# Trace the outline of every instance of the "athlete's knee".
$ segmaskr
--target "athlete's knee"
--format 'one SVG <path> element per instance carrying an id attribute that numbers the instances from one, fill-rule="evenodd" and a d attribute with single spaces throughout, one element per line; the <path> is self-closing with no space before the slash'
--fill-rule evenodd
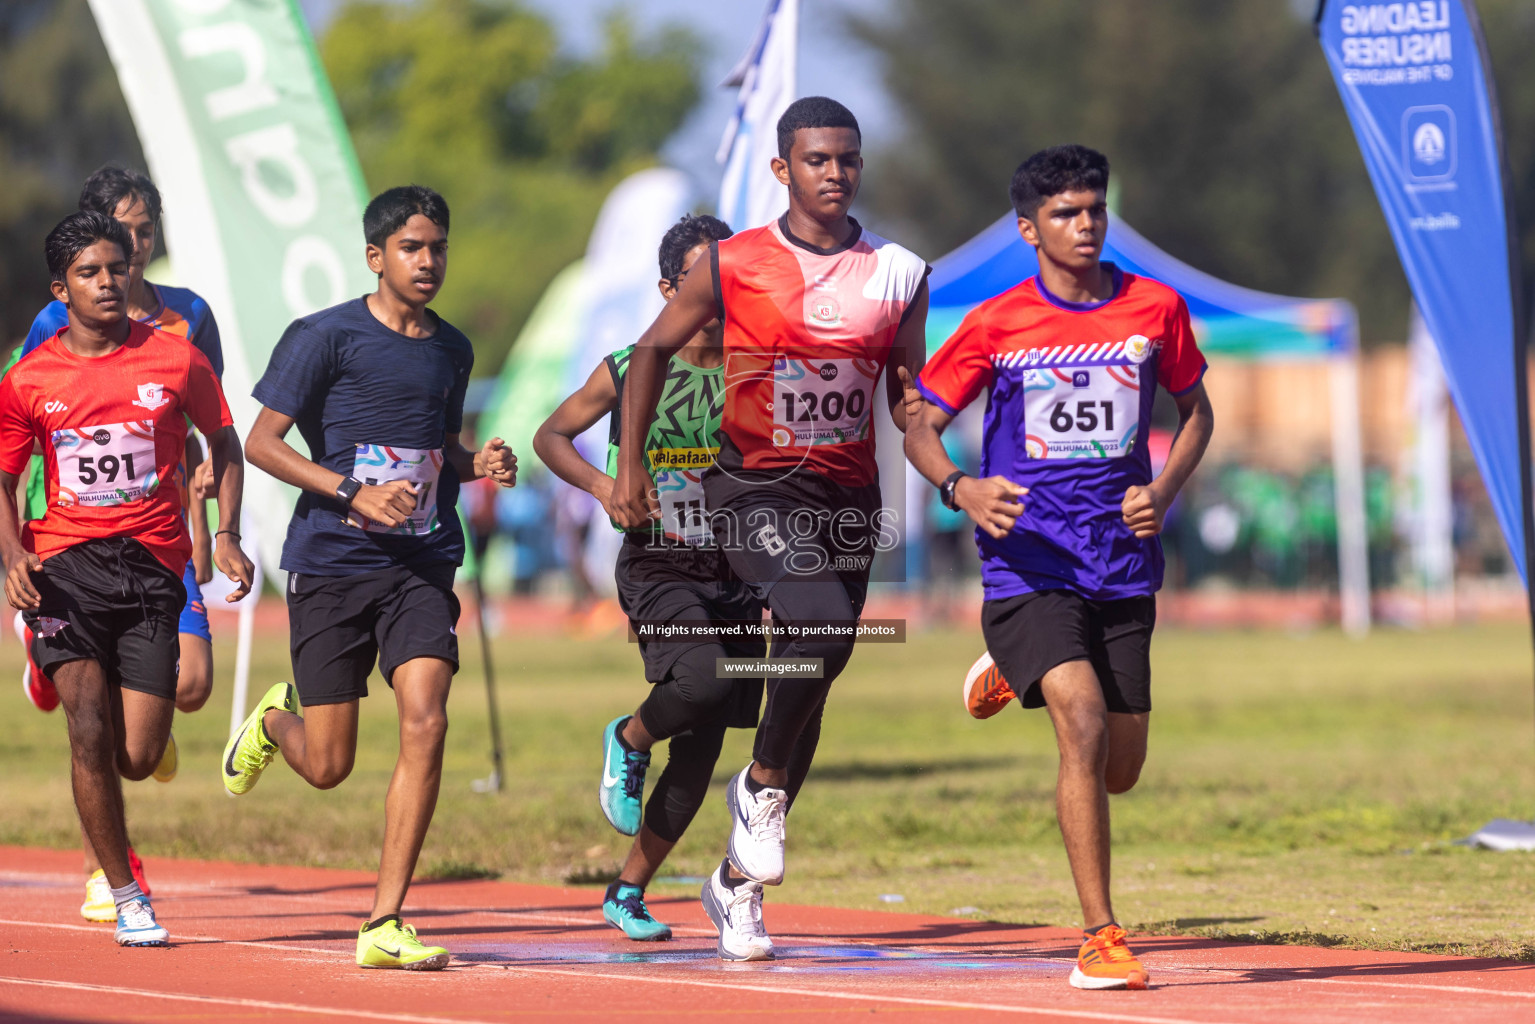
<path id="1" fill-rule="evenodd" d="M 1086 703 L 1070 705 L 1053 713 L 1061 757 L 1064 762 L 1087 763 L 1102 768 L 1106 767 L 1108 740 L 1108 721 L 1103 709 Z"/>
<path id="2" fill-rule="evenodd" d="M 311 758 L 305 778 L 313 788 L 323 790 L 335 788 L 349 776 L 354 764 L 354 758 L 351 754 L 343 755 L 338 754 L 327 757 L 323 756 L 317 759 Z"/>
<path id="3" fill-rule="evenodd" d="M 408 748 L 414 751 L 440 750 L 444 746 L 448 727 L 448 720 L 445 708 L 438 706 L 430 706 L 403 712 L 400 721 L 400 738 L 402 751 Z"/>
<path id="4" fill-rule="evenodd" d="M 141 781 L 149 777 L 157 766 L 160 759 L 159 755 L 152 755 L 146 750 L 123 749 L 118 752 L 117 765 L 119 774 L 128 781 Z"/>
<path id="5" fill-rule="evenodd" d="M 1117 765 L 1111 762 L 1107 769 L 1105 780 L 1107 790 L 1110 794 L 1117 795 L 1130 791 L 1138 782 L 1141 770 L 1141 762 L 1125 765 Z"/>
<path id="6" fill-rule="evenodd" d="M 206 671 L 200 666 L 194 669 L 183 669 L 178 675 L 175 701 L 176 709 L 184 713 L 195 712 L 205 705 L 212 692 L 212 682 L 211 665 Z"/>

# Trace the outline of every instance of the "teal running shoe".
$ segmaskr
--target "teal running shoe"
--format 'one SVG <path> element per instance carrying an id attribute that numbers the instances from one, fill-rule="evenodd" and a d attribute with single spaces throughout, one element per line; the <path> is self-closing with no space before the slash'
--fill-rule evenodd
<path id="1" fill-rule="evenodd" d="M 645 777 L 650 761 L 650 753 L 626 749 L 619 739 L 619 733 L 630 716 L 621 716 L 608 724 L 603 735 L 604 758 L 603 773 L 599 788 L 599 803 L 607 820 L 620 834 L 632 836 L 638 833 L 642 819 L 642 802 Z"/>
<path id="2" fill-rule="evenodd" d="M 622 931 L 630 939 L 636 941 L 665 941 L 671 938 L 672 932 L 669 926 L 653 919 L 644 902 L 644 890 L 637 886 L 615 881 L 607 887 L 602 908 L 604 917 L 607 922 Z"/>

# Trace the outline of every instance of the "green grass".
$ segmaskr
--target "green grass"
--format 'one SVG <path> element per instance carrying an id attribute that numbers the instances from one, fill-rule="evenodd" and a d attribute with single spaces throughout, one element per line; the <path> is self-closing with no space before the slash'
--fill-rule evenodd
<path id="1" fill-rule="evenodd" d="M 1529 639 L 1525 628 L 1500 626 L 1414 633 L 1382 631 L 1362 642 L 1331 633 L 1159 631 L 1150 758 L 1139 787 L 1114 801 L 1116 910 L 1137 927 L 1217 937 L 1535 958 L 1535 856 L 1473 851 L 1450 844 L 1496 816 L 1530 817 L 1535 743 Z M 981 645 L 977 629 L 915 635 L 906 645 L 864 645 L 833 693 L 816 768 L 791 820 L 790 876 L 773 900 L 976 916 L 1003 921 L 1075 925 L 1078 913 L 1053 813 L 1054 746 L 1045 715 L 1012 708 L 985 723 L 968 719 L 958 704 L 959 678 Z M 473 793 L 470 782 L 489 773 L 485 696 L 472 634 L 455 692 L 442 801 L 422 858 L 422 876 L 596 882 L 612 873 L 627 844 L 607 827 L 595 803 L 600 728 L 644 696 L 636 650 L 619 640 L 589 640 L 538 633 L 497 642 L 509 786 L 499 797 Z M 219 689 L 206 711 L 176 720 L 183 770 L 175 783 L 129 785 L 130 831 L 142 853 L 367 868 L 375 866 L 395 742 L 395 712 L 382 682 L 364 704 L 357 769 L 338 792 L 313 792 L 279 763 L 247 798 L 229 800 L 216 777 L 227 724 L 231 629 L 218 643 Z M 12 683 L 0 687 L 0 714 L 9 725 L 0 741 L 0 842 L 68 847 L 76 843 L 63 717 L 32 712 Z M 710 799 L 663 874 L 697 876 L 718 862 L 726 823 L 720 784 L 750 756 L 750 733 L 731 732 Z M 282 637 L 259 639 L 253 691 L 288 673 Z M 19 647 L 0 646 L 0 679 L 17 677 Z M 686 893 L 685 883 L 657 882 L 658 892 Z"/>

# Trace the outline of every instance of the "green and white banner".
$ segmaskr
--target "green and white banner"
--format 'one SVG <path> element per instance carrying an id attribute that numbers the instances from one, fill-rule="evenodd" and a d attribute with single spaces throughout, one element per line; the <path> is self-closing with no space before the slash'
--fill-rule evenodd
<path id="1" fill-rule="evenodd" d="M 226 363 L 224 389 L 243 437 L 259 409 L 250 394 L 284 328 L 292 319 L 372 290 L 376 282 L 364 264 L 361 213 L 368 197 L 346 129 L 295 0 L 88 0 L 127 100 L 152 176 L 163 196 L 165 239 L 180 283 L 202 294 L 218 318 Z M 274 574 L 295 492 L 254 469 L 247 475 L 246 506 L 259 526 L 261 559 Z"/>

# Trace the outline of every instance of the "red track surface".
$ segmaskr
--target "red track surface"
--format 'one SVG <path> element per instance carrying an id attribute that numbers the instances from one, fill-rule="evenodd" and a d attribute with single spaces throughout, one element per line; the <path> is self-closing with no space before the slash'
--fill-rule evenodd
<path id="1" fill-rule="evenodd" d="M 428 939 L 454 951 L 452 966 L 435 974 L 359 970 L 353 965 L 355 930 L 371 896 L 372 877 L 356 872 L 149 859 L 156 911 L 173 936 L 170 949 L 119 949 L 108 926 L 86 924 L 77 914 L 83 891 L 76 852 L 0 847 L 0 929 L 0 1020 L 133 1022 L 361 1020 L 387 1022 L 734 1020 L 827 1020 L 879 1012 L 912 1021 L 1350 1022 L 1386 1018 L 1393 1024 L 1461 1019 L 1535 1020 L 1535 967 L 1507 961 L 1221 943 L 1202 939 L 1138 937 L 1133 946 L 1151 971 L 1154 988 L 1145 992 L 1077 992 L 1066 984 L 1075 951 L 1074 934 L 1062 929 L 1018 927 L 939 917 L 774 905 L 765 912 L 781 958 L 765 964 L 724 964 L 714 957 L 714 932 L 695 899 L 658 899 L 651 908 L 678 933 L 669 944 L 633 944 L 604 924 L 595 906 L 598 891 L 481 881 L 416 883 L 406 913 Z"/>

